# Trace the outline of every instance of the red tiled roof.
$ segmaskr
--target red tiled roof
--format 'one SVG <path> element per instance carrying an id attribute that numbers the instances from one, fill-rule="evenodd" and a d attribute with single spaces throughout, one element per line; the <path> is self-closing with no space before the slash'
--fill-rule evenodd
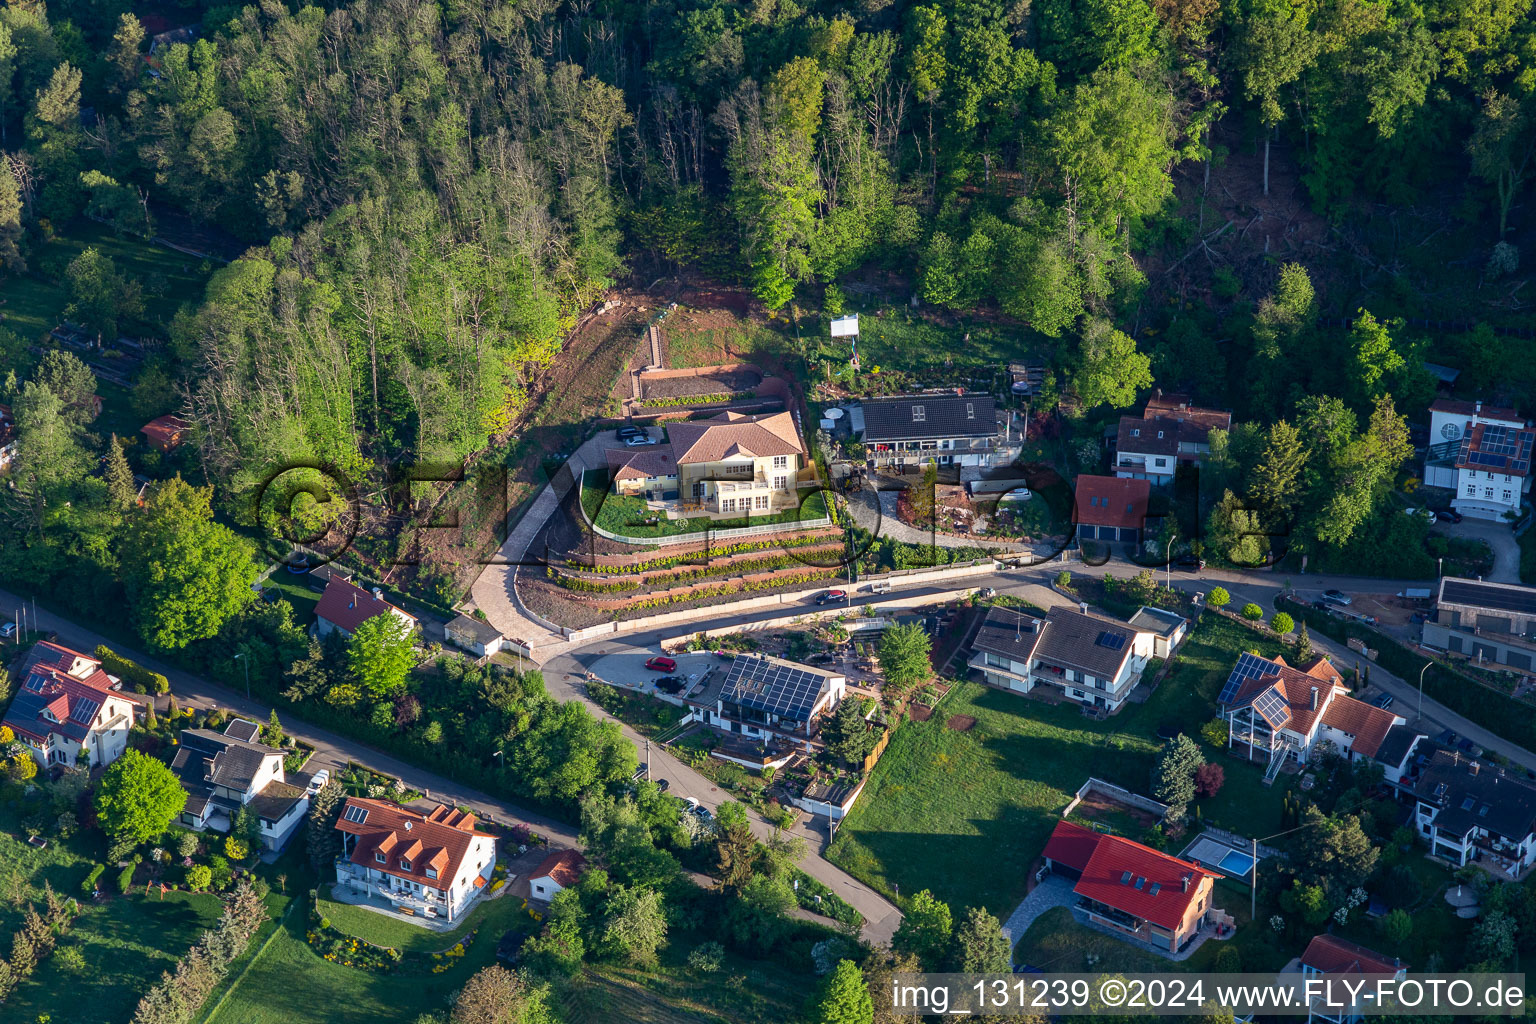
<path id="1" fill-rule="evenodd" d="M 788 411 L 751 417 L 729 411 L 706 420 L 674 423 L 667 428 L 677 465 L 718 461 L 727 457 L 744 456 L 759 457 L 801 455 L 804 451 L 793 417 Z"/>
<path id="2" fill-rule="evenodd" d="M 530 879 L 549 877 L 564 889 L 574 885 L 579 881 L 581 869 L 585 866 L 586 861 L 582 854 L 574 850 L 567 849 L 548 855 L 529 875 Z"/>
<path id="3" fill-rule="evenodd" d="M 1148 398 L 1143 416 L 1148 419 L 1164 417 L 1173 419 L 1199 427 L 1199 439 L 1203 440 L 1205 433 L 1214 428 L 1230 430 L 1232 415 L 1229 411 L 1193 406 L 1186 394 L 1169 393 Z M 1191 435 L 1184 440 L 1196 440 L 1195 436 Z"/>
<path id="4" fill-rule="evenodd" d="M 1477 402 L 1448 399 L 1438 399 L 1430 405 L 1430 411 L 1470 417 L 1475 415 L 1484 420 L 1502 420 L 1518 423 L 1524 423 L 1517 410 L 1511 408 L 1488 406 Z"/>
<path id="5" fill-rule="evenodd" d="M 1374 757 L 1391 728 L 1399 721 L 1399 717 L 1390 711 L 1375 707 L 1346 695 L 1338 695 L 1328 705 L 1322 717 L 1322 724 L 1354 736 L 1351 746 L 1352 751 L 1366 757 Z"/>
<path id="6" fill-rule="evenodd" d="M 1531 446 L 1536 440 L 1536 430 L 1509 428 L 1493 424 L 1492 429 L 1498 434 L 1497 443 L 1484 443 L 1493 439 L 1486 437 L 1490 424 L 1480 423 L 1472 427 L 1459 448 L 1454 464 L 1459 469 L 1470 469 L 1521 477 L 1528 475 Z"/>
<path id="7" fill-rule="evenodd" d="M 349 820 L 346 809 L 336 823 L 337 830 L 358 837 L 350 858 L 354 864 L 418 882 L 432 888 L 447 888 L 458 875 L 461 865 L 475 838 L 491 837 L 489 833 L 474 831 L 474 815 L 466 815 L 457 819 L 458 825 L 446 824 L 449 819 L 441 805 L 425 815 L 386 801 L 353 797 L 347 800 L 345 807 L 367 811 L 363 821 Z M 430 878 L 425 872 L 429 866 L 437 871 L 437 878 Z M 375 852 L 382 852 L 386 859 L 382 864 L 376 859 Z M 402 867 L 402 860 L 410 863 L 410 869 Z"/>
<path id="8" fill-rule="evenodd" d="M 1085 869 L 1101 837 L 1099 833 L 1067 821 L 1060 821 L 1054 830 L 1044 850 L 1044 857 L 1080 872 Z"/>
<path id="9" fill-rule="evenodd" d="M 417 619 L 382 598 L 377 597 L 371 592 L 339 578 L 331 578 L 316 607 L 315 614 L 351 634 L 364 622 L 378 615 L 395 611 L 408 617 L 413 626 Z"/>
<path id="10" fill-rule="evenodd" d="M 1085 525 L 1127 528 L 1141 528 L 1147 515 L 1151 485 L 1149 481 L 1090 475 L 1081 475 L 1077 478 L 1075 494 L 1074 522 Z"/>
<path id="11" fill-rule="evenodd" d="M 1057 824 L 1047 849 L 1061 837 L 1071 855 L 1077 855 L 1090 839 L 1095 844 L 1074 888 L 1076 894 L 1174 931 L 1182 924 L 1190 907 L 1200 895 L 1204 880 L 1217 877 L 1196 864 L 1178 859 L 1136 842 L 1118 836 L 1099 834 L 1064 821 Z"/>
<path id="12" fill-rule="evenodd" d="M 1320 934 L 1311 940 L 1301 959 L 1302 964 L 1327 974 L 1342 974 L 1351 973 L 1392 975 L 1405 966 L 1396 960 L 1357 944 L 1330 934 Z"/>
<path id="13" fill-rule="evenodd" d="M 176 415 L 169 414 L 157 418 L 144 425 L 141 430 L 151 445 L 162 451 L 168 451 L 181 443 L 183 433 L 191 428 L 191 424 Z"/>
<path id="14" fill-rule="evenodd" d="M 1333 687 L 1326 681 L 1286 666 L 1280 666 L 1278 671 L 1247 680 L 1232 699 L 1231 706 L 1237 708 L 1244 705 L 1260 692 L 1271 687 L 1276 688 L 1285 699 L 1290 711 L 1290 720 L 1283 728 L 1304 736 L 1310 735 L 1319 715 L 1327 708 Z M 1318 692 L 1318 706 L 1314 709 L 1311 703 L 1311 693 L 1315 687 Z"/>

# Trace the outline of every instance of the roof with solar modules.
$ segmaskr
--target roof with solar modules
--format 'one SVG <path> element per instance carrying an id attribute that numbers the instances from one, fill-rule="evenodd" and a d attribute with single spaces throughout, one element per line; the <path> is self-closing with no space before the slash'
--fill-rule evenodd
<path id="1" fill-rule="evenodd" d="M 726 702 L 776 716 L 782 720 L 805 722 L 811 719 L 817 706 L 831 690 L 838 675 L 821 671 L 789 661 L 756 654 L 738 654 L 727 669 L 719 695 Z"/>
<path id="2" fill-rule="evenodd" d="M 1282 658 L 1266 659 L 1251 653 L 1241 654 L 1217 700 L 1227 712 L 1249 708 L 1274 731 L 1284 730 L 1310 738 L 1319 723 L 1347 736 L 1350 750 L 1366 757 L 1375 757 L 1395 725 L 1402 723 L 1402 717 L 1349 696 L 1344 690 L 1342 678 L 1327 658 L 1320 658 L 1304 671 L 1287 665 Z"/>
<path id="3" fill-rule="evenodd" d="M 125 701 L 130 707 L 143 704 L 142 699 L 116 690 L 118 681 L 101 669 L 99 660 L 49 642 L 36 644 L 23 670 L 21 686 L 2 720 L 18 737 L 44 744 L 51 733 L 76 742 L 83 742 L 98 723 L 98 713 L 109 700 Z"/>
<path id="4" fill-rule="evenodd" d="M 1455 461 L 1456 468 L 1482 471 L 1520 477 L 1530 473 L 1533 446 L 1536 442 L 1536 429 L 1510 427 L 1502 424 L 1480 423 L 1475 425 L 1463 439 Z"/>
<path id="5" fill-rule="evenodd" d="M 1096 677 L 1114 680 L 1133 653 L 1138 631 L 1121 622 L 1069 608 L 1058 607 L 1048 612 L 1044 631 L 1035 651 L 1036 657 L 1048 663 L 1081 670 Z"/>

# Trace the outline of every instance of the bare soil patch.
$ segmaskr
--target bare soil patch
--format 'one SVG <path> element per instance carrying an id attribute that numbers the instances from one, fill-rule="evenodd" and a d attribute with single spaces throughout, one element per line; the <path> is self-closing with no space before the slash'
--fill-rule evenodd
<path id="1" fill-rule="evenodd" d="M 969 732 L 975 725 L 977 720 L 974 716 L 966 715 L 955 715 L 948 718 L 945 724 L 947 728 L 959 732 Z"/>

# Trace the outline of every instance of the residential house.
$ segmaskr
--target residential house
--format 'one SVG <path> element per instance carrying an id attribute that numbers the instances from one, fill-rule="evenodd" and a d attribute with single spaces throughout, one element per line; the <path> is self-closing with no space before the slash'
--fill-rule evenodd
<path id="1" fill-rule="evenodd" d="M 1074 881 L 1072 913 L 1078 918 L 1145 945 L 1161 953 L 1175 954 L 1187 949 L 1207 925 L 1211 931 L 1230 920 L 1212 904 L 1216 876 L 1191 862 L 1178 859 L 1123 837 L 1099 833 L 1063 819 L 1056 826 L 1043 852 L 1047 870 Z"/>
<path id="2" fill-rule="evenodd" d="M 1085 541 L 1138 543 L 1147 529 L 1151 486 L 1148 480 L 1088 475 L 1078 476 L 1076 483 L 1073 516 L 1079 542 Z"/>
<path id="3" fill-rule="evenodd" d="M 1118 478 L 1145 479 L 1159 485 L 1171 482 L 1178 464 L 1194 464 L 1209 451 L 1208 434 L 1211 429 L 1231 430 L 1231 412 L 1194 406 L 1187 396 L 1176 394 L 1163 395 L 1160 391 L 1149 399 L 1141 417 L 1121 417 L 1116 438 L 1115 470 Z"/>
<path id="4" fill-rule="evenodd" d="M 19 445 L 15 421 L 12 409 L 9 405 L 0 404 L 0 471 L 7 469 L 14 461 Z"/>
<path id="5" fill-rule="evenodd" d="M 1301 958 L 1301 971 L 1303 983 L 1326 976 L 1379 976 L 1403 980 L 1407 968 L 1399 961 L 1332 934 L 1320 934 L 1311 940 Z M 1359 1024 L 1365 1017 L 1366 1004 L 1346 995 L 1352 990 L 1341 985 L 1331 988 L 1332 998 L 1316 995 L 1311 1002 L 1308 1024 Z"/>
<path id="6" fill-rule="evenodd" d="M 1514 878 L 1523 877 L 1536 859 L 1536 786 L 1521 778 L 1451 751 L 1437 751 L 1421 772 L 1414 792 L 1417 798 L 1415 817 L 1417 831 L 1435 857 L 1443 857 L 1459 868 L 1475 862 Z"/>
<path id="7" fill-rule="evenodd" d="M 1482 403 L 1440 399 L 1430 404 L 1431 430 L 1424 471 L 1425 485 L 1453 489 L 1452 508 L 1468 517 L 1500 521 L 1509 513 L 1517 514 L 1530 487 L 1531 456 L 1536 433 L 1514 409 L 1487 407 Z"/>
<path id="8" fill-rule="evenodd" d="M 1112 713 L 1120 708 L 1134 689 L 1155 649 L 1156 633 L 1078 609 L 1056 607 L 1042 617 L 993 606 L 977 632 L 968 665 L 980 672 L 988 685 L 1026 694 L 1039 685 L 1048 685 L 1074 701 Z"/>
<path id="9" fill-rule="evenodd" d="M 1340 673 L 1326 657 L 1319 657 L 1305 671 L 1288 665 L 1280 656 L 1269 660 L 1252 653 L 1241 654 L 1218 697 L 1221 715 L 1229 722 L 1228 748 L 1251 760 L 1267 763 L 1265 782 L 1270 784 L 1286 762 L 1305 764 L 1329 743 L 1350 761 L 1376 759 L 1393 728 L 1407 724 L 1403 717 L 1351 697 Z M 1390 782 L 1398 783 L 1407 755 L 1397 762 L 1398 778 L 1391 778 L 1392 765 L 1384 765 Z M 1387 747 L 1389 756 L 1395 754 L 1403 739 L 1402 734 Z"/>
<path id="10" fill-rule="evenodd" d="M 161 452 L 169 452 L 180 445 L 192 429 L 192 424 L 173 414 L 168 414 L 157 418 L 144 425 L 141 430 L 150 445 Z"/>
<path id="11" fill-rule="evenodd" d="M 209 729 L 185 729 L 180 732 L 178 746 L 170 765 L 189 797 L 180 817 L 181 824 L 196 830 L 228 831 L 239 808 L 246 807 L 259 818 L 261 843 L 268 850 L 280 850 L 302 822 L 310 802 L 305 790 L 286 782 L 284 764 L 285 750 L 259 742 L 261 726 L 248 720 L 238 719 L 230 721 L 222 733 Z"/>
<path id="12" fill-rule="evenodd" d="M 342 854 L 336 862 L 337 884 L 387 902 L 391 908 L 411 916 L 437 917 L 452 921 L 462 916 L 488 887 L 496 860 L 496 836 L 477 830 L 475 815 L 439 804 L 425 814 L 386 801 L 353 797 L 347 800 L 336 826 L 342 834 Z"/>
<path id="13" fill-rule="evenodd" d="M 547 902 L 551 901 L 560 892 L 577 884 L 586 865 L 586 859 L 576 850 L 567 849 L 551 853 L 533 870 L 529 877 L 530 889 L 533 898 Z"/>
<path id="14" fill-rule="evenodd" d="M 769 515 L 800 506 L 799 487 L 815 486 L 815 473 L 792 413 L 788 411 L 750 416 L 728 411 L 705 420 L 673 423 L 668 426 L 669 444 L 607 452 L 612 492 L 660 502 L 680 499 L 682 513 L 734 518 Z"/>
<path id="15" fill-rule="evenodd" d="M 812 739 L 819 731 L 819 718 L 834 709 L 846 694 L 846 676 L 759 654 L 737 654 L 724 670 L 712 669 L 701 691 L 684 699 L 691 710 L 688 718 L 730 733 L 766 741 L 780 738 L 802 741 Z"/>
<path id="16" fill-rule="evenodd" d="M 1439 581 L 1434 609 L 1422 628 L 1422 643 L 1465 656 L 1481 664 L 1497 665 L 1524 672 L 1530 671 L 1536 658 L 1536 588 L 1455 577 L 1444 577 Z"/>
<path id="17" fill-rule="evenodd" d="M 1165 609 L 1143 606 L 1129 618 L 1128 624 L 1137 630 L 1151 632 L 1153 640 L 1153 657 L 1167 660 L 1187 635 L 1190 623 L 1186 617 Z"/>
<path id="18" fill-rule="evenodd" d="M 487 622 L 469 615 L 460 614 L 444 626 L 445 637 L 448 641 L 478 657 L 487 657 L 496 653 L 502 649 L 505 638 L 503 633 Z"/>
<path id="19" fill-rule="evenodd" d="M 93 767 L 108 765 L 124 752 L 135 717 L 144 706 L 144 698 L 120 692 L 121 681 L 103 670 L 100 660 L 47 641 L 34 645 L 18 675 L 22 683 L 0 723 L 10 728 L 43 768 L 55 765 Z"/>
<path id="20" fill-rule="evenodd" d="M 861 410 L 867 463 L 870 468 L 934 463 L 940 465 L 975 466 L 1005 465 L 1015 457 L 1019 446 L 1006 443 L 1007 427 L 1000 427 L 994 399 L 988 394 L 956 392 L 909 395 L 863 400 Z"/>
<path id="21" fill-rule="evenodd" d="M 375 616 L 385 614 L 395 615 L 413 632 L 420 624 L 415 617 L 385 600 L 380 589 L 366 590 L 339 576 L 330 579 L 315 610 L 317 632 L 322 638 L 337 630 L 349 638 L 362 623 Z"/>

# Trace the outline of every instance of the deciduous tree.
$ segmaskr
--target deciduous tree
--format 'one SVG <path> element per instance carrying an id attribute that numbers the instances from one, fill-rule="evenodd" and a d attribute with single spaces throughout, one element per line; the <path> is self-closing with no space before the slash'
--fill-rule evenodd
<path id="1" fill-rule="evenodd" d="M 109 766 L 97 786 L 95 808 L 103 830 L 119 841 L 147 842 L 163 834 L 185 805 L 187 794 L 176 775 L 160 760 L 130 748 Z"/>

